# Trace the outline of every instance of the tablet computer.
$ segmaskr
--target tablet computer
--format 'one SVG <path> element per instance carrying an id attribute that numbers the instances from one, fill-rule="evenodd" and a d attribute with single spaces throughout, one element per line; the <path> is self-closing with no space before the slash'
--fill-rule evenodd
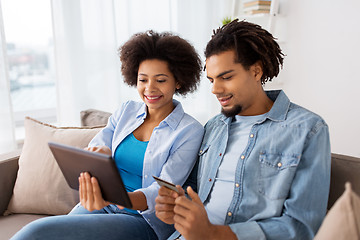
<path id="1" fill-rule="evenodd" d="M 132 205 L 122 180 L 115 163 L 111 156 L 99 153 L 93 152 L 78 148 L 62 144 L 50 142 L 48 144 L 69 186 L 75 190 L 79 190 L 79 182 L 78 178 L 81 172 L 89 172 L 91 176 L 96 177 L 99 183 L 104 200 L 123 206 L 130 209 Z"/>

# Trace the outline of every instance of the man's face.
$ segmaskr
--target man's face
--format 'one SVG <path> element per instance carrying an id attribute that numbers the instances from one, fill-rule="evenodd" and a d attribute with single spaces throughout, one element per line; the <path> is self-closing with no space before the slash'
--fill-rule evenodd
<path id="1" fill-rule="evenodd" d="M 222 107 L 222 112 L 225 116 L 229 117 L 237 115 L 256 115 L 257 107 L 257 95 L 258 97 L 262 90 L 263 92 L 260 79 L 262 74 L 262 70 L 260 65 L 256 63 L 247 70 L 239 63 L 235 63 L 235 53 L 233 50 L 229 50 L 216 55 L 213 55 L 206 59 L 207 77 L 212 84 L 212 93 L 216 96 Z"/>

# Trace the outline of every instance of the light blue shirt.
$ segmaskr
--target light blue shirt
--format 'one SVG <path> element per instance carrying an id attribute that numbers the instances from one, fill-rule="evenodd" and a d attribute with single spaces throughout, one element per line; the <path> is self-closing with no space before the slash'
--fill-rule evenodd
<path id="1" fill-rule="evenodd" d="M 204 130 L 201 124 L 189 115 L 184 112 L 180 102 L 173 100 L 175 107 L 173 111 L 154 129 L 150 138 L 144 157 L 142 180 L 142 187 L 136 191 L 142 191 L 146 197 L 148 209 L 140 213 L 154 230 L 160 239 L 164 239 L 174 230 L 172 225 L 168 225 L 164 223 L 155 216 L 155 199 L 158 193 L 159 186 L 151 176 L 157 176 L 172 183 L 182 185 L 187 178 L 197 159 L 197 153 L 203 136 Z M 106 127 L 95 136 L 89 144 L 89 146 L 108 146 L 112 151 L 113 156 L 116 148 L 123 140 L 127 136 L 141 125 L 146 117 L 147 113 L 147 107 L 143 102 L 128 101 L 121 106 L 116 112 L 110 116 Z"/>
<path id="2" fill-rule="evenodd" d="M 227 212 L 233 197 L 234 191 L 236 167 L 239 160 L 241 162 L 240 156 L 246 147 L 251 129 L 256 122 L 264 117 L 264 113 L 263 115 L 249 116 L 242 116 L 236 115 L 231 123 L 230 127 L 228 144 L 225 151 L 223 159 L 220 164 L 216 177 L 214 180 L 214 184 L 210 194 L 207 200 L 204 204 L 211 224 L 224 225 Z"/>
<path id="3" fill-rule="evenodd" d="M 272 109 L 252 127 L 248 137 L 248 143 L 241 155 L 236 167 L 234 186 L 228 191 L 233 191 L 233 197 L 227 212 L 225 222 L 236 235 L 239 240 L 248 239 L 312 239 L 319 228 L 326 213 L 330 182 L 330 174 L 331 156 L 328 127 L 321 117 L 295 104 L 291 103 L 283 91 L 268 91 L 267 94 L 274 102 Z M 217 115 L 206 124 L 204 137 L 199 153 L 199 160 L 197 182 L 199 196 L 203 202 L 207 200 L 211 192 L 218 169 L 228 144 L 231 119 L 221 115 Z M 174 233 L 171 237 L 179 235 Z"/>

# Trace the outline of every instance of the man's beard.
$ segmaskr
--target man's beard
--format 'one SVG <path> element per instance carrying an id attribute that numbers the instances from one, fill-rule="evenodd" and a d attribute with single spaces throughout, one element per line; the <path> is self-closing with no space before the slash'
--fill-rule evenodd
<path id="1" fill-rule="evenodd" d="M 238 114 L 242 111 L 242 107 L 239 105 L 235 105 L 235 106 L 228 110 L 226 110 L 223 108 L 221 109 L 221 113 L 227 117 L 233 117 Z"/>

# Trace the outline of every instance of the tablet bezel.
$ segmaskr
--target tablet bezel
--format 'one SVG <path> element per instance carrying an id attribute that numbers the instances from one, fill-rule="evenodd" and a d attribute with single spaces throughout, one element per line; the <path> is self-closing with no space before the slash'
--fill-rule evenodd
<path id="1" fill-rule="evenodd" d="M 53 142 L 49 142 L 48 144 L 52 153 L 62 172 L 68 184 L 72 189 L 79 190 L 79 183 L 78 179 L 81 172 L 89 172 L 91 176 L 96 177 L 99 183 L 104 200 L 123 206 L 130 209 L 132 206 L 131 202 L 115 163 L 111 156 L 99 153 L 89 151 L 71 146 Z"/>

